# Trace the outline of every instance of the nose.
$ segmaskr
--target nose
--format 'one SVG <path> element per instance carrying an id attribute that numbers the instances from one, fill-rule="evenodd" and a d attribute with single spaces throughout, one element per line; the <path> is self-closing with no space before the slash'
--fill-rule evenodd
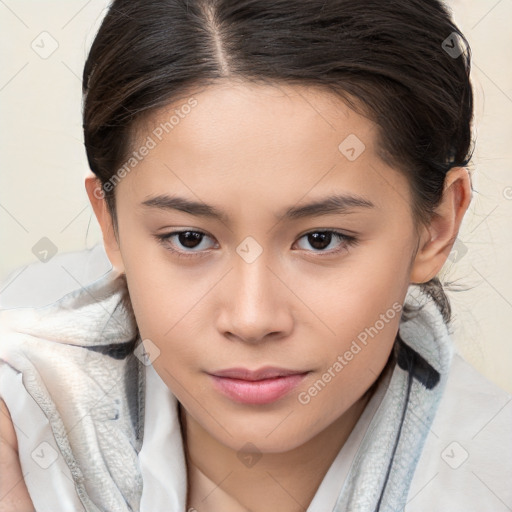
<path id="1" fill-rule="evenodd" d="M 277 272 L 269 267 L 265 258 L 261 256 L 255 261 L 248 263 L 241 259 L 235 262 L 235 266 L 230 273 L 225 285 L 222 308 L 218 318 L 217 328 L 225 337 L 251 344 L 259 343 L 271 339 L 275 340 L 289 336 L 293 328 L 293 314 L 290 302 L 293 296 L 292 292 L 286 287 L 286 280 L 279 276 Z"/>

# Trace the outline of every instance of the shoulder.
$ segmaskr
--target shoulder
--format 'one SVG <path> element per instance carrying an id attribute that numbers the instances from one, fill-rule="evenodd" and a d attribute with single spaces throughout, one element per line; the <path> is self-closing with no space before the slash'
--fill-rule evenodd
<path id="1" fill-rule="evenodd" d="M 32 359 L 35 353 L 38 357 L 68 345 L 85 345 L 84 338 L 90 339 L 94 334 L 95 324 L 103 322 L 102 318 L 108 311 L 101 307 L 100 300 L 110 292 L 116 300 L 115 273 L 105 265 L 108 261 L 102 245 L 98 244 L 91 249 L 68 253 L 61 253 L 47 260 L 30 264 L 14 270 L 2 284 L 2 291 L 0 295 L 0 365 L 7 363 L 20 370 L 27 364 L 27 355 Z"/>
<path id="2" fill-rule="evenodd" d="M 415 512 L 434 510 L 445 510 L 465 512 L 491 510 L 498 512 L 509 510 L 512 505 L 512 492 L 509 481 L 512 470 L 512 396 L 488 380 L 459 355 L 455 353 L 445 390 L 421 455 L 410 490 L 406 512 Z"/>
<path id="3" fill-rule="evenodd" d="M 79 501 L 86 503 L 110 503 L 109 509 L 119 510 L 136 509 L 141 489 L 141 481 L 137 458 L 142 442 L 144 411 L 144 367 L 133 352 L 139 338 L 135 320 L 130 309 L 125 304 L 126 290 L 123 279 L 116 271 L 110 271 L 96 279 L 70 290 L 50 304 L 6 309 L 0 312 L 0 397 L 5 403 L 17 435 L 17 455 L 32 501 L 39 510 L 80 510 Z M 112 439 L 116 440 L 116 451 L 110 448 Z"/>

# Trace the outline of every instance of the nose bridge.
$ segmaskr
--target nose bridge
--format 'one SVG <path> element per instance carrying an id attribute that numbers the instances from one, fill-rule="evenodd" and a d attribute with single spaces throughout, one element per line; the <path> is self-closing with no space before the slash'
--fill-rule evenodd
<path id="1" fill-rule="evenodd" d="M 235 285 L 238 304 L 249 312 L 253 309 L 267 305 L 272 296 L 272 291 L 275 286 L 275 278 L 269 268 L 269 264 L 268 259 L 264 256 L 259 256 L 256 260 L 250 263 L 243 260 L 238 261 L 235 266 Z"/>
<path id="2" fill-rule="evenodd" d="M 270 268 L 271 264 L 266 253 L 262 252 L 254 259 L 248 259 L 238 255 L 235 256 L 234 266 L 229 283 L 230 287 L 224 307 L 221 326 L 224 333 L 230 333 L 243 340 L 256 342 L 263 339 L 267 334 L 285 333 L 289 331 L 292 321 L 282 289 L 283 285 Z"/>

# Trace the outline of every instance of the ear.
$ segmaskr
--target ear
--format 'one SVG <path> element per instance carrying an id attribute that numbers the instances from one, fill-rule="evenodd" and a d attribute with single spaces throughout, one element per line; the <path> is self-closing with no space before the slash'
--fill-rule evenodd
<path id="1" fill-rule="evenodd" d="M 105 198 L 105 194 L 100 181 L 95 175 L 88 175 L 85 179 L 85 186 L 88 196 L 102 232 L 105 250 L 110 261 L 115 269 L 124 273 L 124 265 L 119 245 L 113 226 L 112 218 L 108 209 Z"/>
<path id="2" fill-rule="evenodd" d="M 430 224 L 422 227 L 418 248 L 411 269 L 410 282 L 417 284 L 427 282 L 438 274 L 450 253 L 459 231 L 462 220 L 471 201 L 471 183 L 469 173 L 465 167 L 454 167 L 446 175 L 442 198 L 432 217 Z"/>

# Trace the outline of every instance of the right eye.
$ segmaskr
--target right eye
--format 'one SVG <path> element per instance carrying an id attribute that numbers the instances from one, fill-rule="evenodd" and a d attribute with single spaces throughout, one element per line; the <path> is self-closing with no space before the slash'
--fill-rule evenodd
<path id="1" fill-rule="evenodd" d="M 173 252 L 177 253 L 181 256 L 189 257 L 199 255 L 209 248 L 203 246 L 206 244 L 202 244 L 206 238 L 211 238 L 206 233 L 194 230 L 180 230 L 160 235 L 156 235 L 156 237 L 163 246 Z"/>

